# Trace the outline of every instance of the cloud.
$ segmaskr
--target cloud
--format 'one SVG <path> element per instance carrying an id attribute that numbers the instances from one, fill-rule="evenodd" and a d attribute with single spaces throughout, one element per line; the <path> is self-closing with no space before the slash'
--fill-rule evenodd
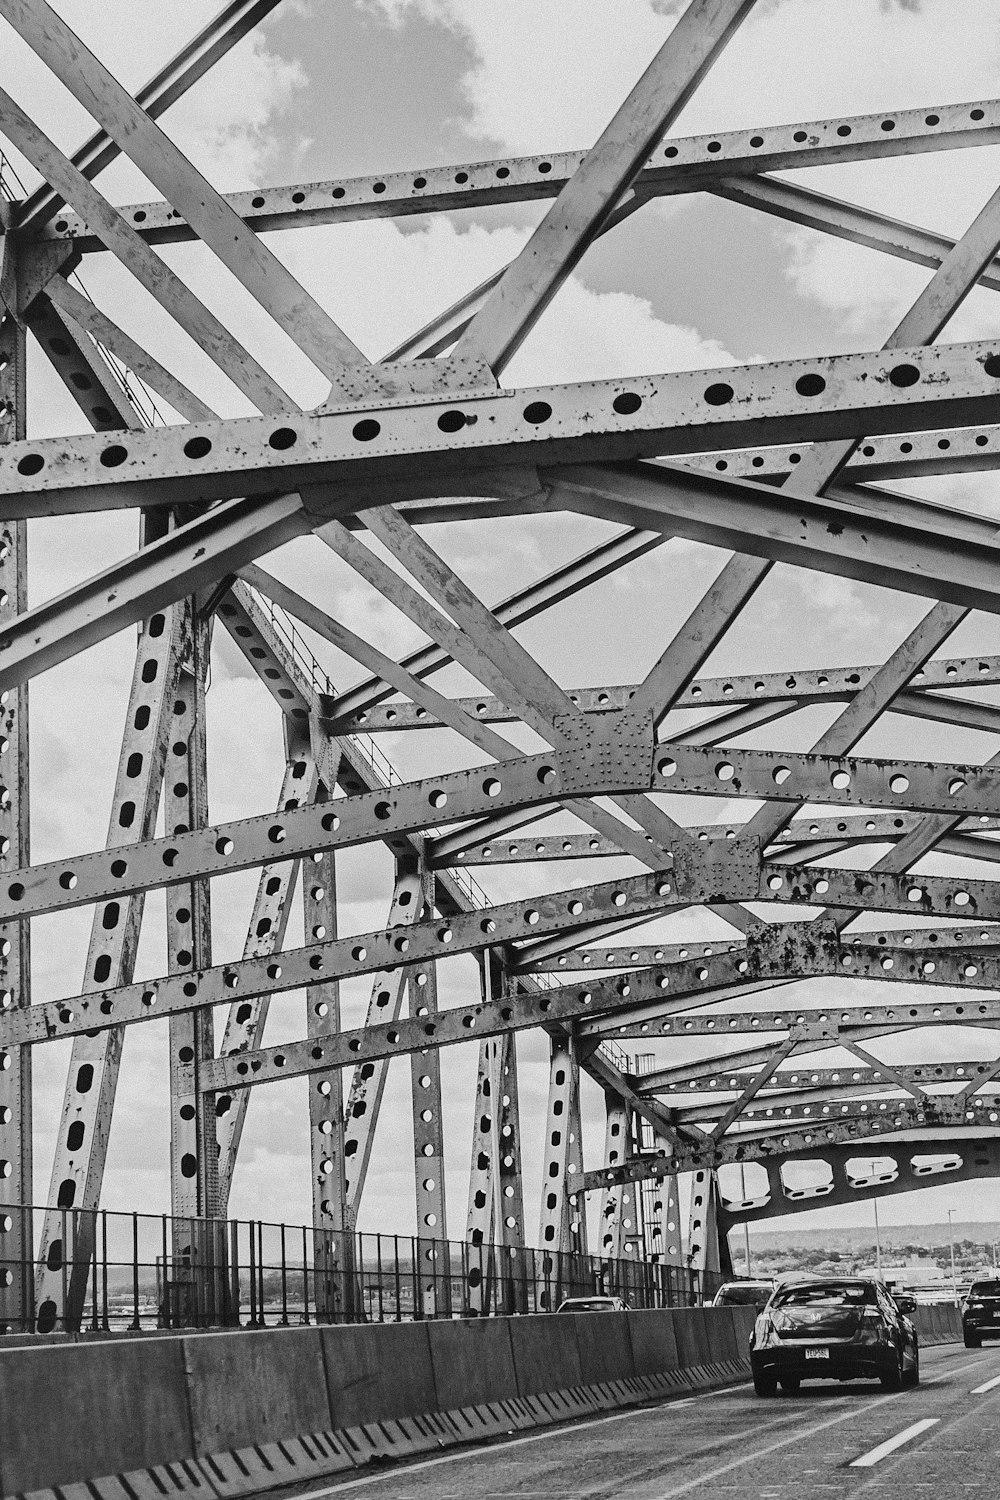
<path id="1" fill-rule="evenodd" d="M 276 117 L 289 107 L 304 76 L 298 66 L 269 49 L 266 33 L 257 27 L 161 118 L 160 125 L 214 183 L 227 190 L 253 186 L 271 160 L 276 144 Z M 134 92 L 178 50 L 179 44 L 199 31 L 218 11 L 212 0 L 177 0 L 168 7 L 151 0 L 129 0 L 127 26 L 116 0 L 61 0 L 55 7 L 77 34 L 129 90 Z M 64 150 L 71 151 L 93 132 L 93 121 L 4 21 L 0 25 L 0 82 Z M 120 163 L 101 176 L 101 185 L 132 197 L 150 195 L 138 171 Z"/>
<path id="2" fill-rule="evenodd" d="M 924 4 L 872 4 L 870 0 L 775 0 L 755 7 L 688 104 L 673 133 L 694 133 L 873 110 L 992 95 L 998 39 L 985 28 L 979 0 L 924 0 Z M 528 0 L 507 0 L 503 6 L 484 5 L 478 0 L 367 0 L 401 24 L 413 13 L 462 34 L 476 57 L 463 82 L 470 108 L 469 133 L 502 142 L 511 153 L 581 149 L 594 141 L 670 33 L 678 6 L 660 6 L 648 0 L 553 0 L 541 7 Z M 851 59 L 849 68 L 830 65 L 837 58 Z"/>
<path id="3" fill-rule="evenodd" d="M 927 0 L 925 6 L 784 0 L 759 5 L 676 125 L 683 133 L 981 96 L 995 90 L 996 46 L 972 0 Z M 501 8 L 473 0 L 368 0 L 403 33 L 412 14 L 462 35 L 471 61 L 463 82 L 469 150 L 533 151 L 583 147 L 596 137 L 667 35 L 678 7 L 645 0 L 509 0 Z M 381 221 L 271 236 L 269 242 L 365 351 L 379 355 L 519 253 L 530 231 L 494 218 Z M 98 848 L 103 839 L 135 636 L 127 632 L 43 677 L 33 686 L 36 857 Z M 673 544 L 523 630 L 522 637 L 562 682 L 633 680 L 659 653 L 720 565 L 713 549 Z M 251 36 L 163 122 L 173 137 L 223 189 L 281 176 L 305 134 L 321 134 L 325 118 L 294 115 L 307 67 L 283 59 L 271 28 Z M 573 277 L 545 313 L 504 377 L 511 384 L 575 381 L 734 363 L 724 338 L 705 337 L 693 316 L 662 319 L 649 298 L 624 290 L 596 291 Z M 724 646 L 735 669 L 871 659 L 871 640 L 898 640 L 904 606 L 884 592 L 802 571 L 778 568 Z M 821 308 L 848 342 L 878 343 L 927 277 L 921 270 L 804 232 L 782 230 L 790 298 Z M 210 697 L 211 811 L 216 820 L 261 811 L 276 797 L 284 757 L 277 709 L 241 660 L 219 646 Z M 931 201 L 939 227 L 961 230 L 992 188 L 997 154 L 991 149 L 809 173 L 809 182 L 917 219 Z M 164 1028 L 134 1028 L 112 1133 L 107 1195 L 121 1203 L 163 1204 L 167 1180 Z M 550 516 L 433 530 L 432 541 L 485 598 L 492 601 L 609 532 L 601 523 Z M 252 1105 L 233 1209 L 300 1221 L 309 1206 L 304 1083 L 263 1089 Z M 168 8 L 136 0 L 123 27 L 120 6 L 65 0 L 63 13 L 133 88 L 215 11 L 201 0 L 182 0 Z M 403 616 L 312 540 L 284 549 L 268 565 L 384 650 L 401 653 L 420 638 Z M 199 246 L 182 246 L 163 253 L 305 406 L 323 399 L 327 386 Z M 105 255 L 87 267 L 87 280 L 108 310 L 223 412 L 244 408 L 198 352 Z M 32 602 L 48 597 L 134 546 L 135 518 L 78 517 L 32 527 Z M 70 150 L 91 131 L 89 120 L 5 29 L 0 77 L 61 144 Z M 398 1150 L 407 1140 L 406 1068 L 394 1069 L 385 1126 L 377 1143 L 366 1223 L 403 1229 L 410 1193 Z M 453 1235 L 463 1223 L 475 1048 L 455 1048 L 444 1058 Z M 40 922 L 36 955 L 38 995 L 76 992 L 90 915 Z M 528 1238 L 533 1239 L 540 1165 L 533 1147 L 545 1113 L 546 1039 L 540 1033 L 520 1041 Z M 391 878 L 382 848 L 341 861 L 344 930 L 375 930 L 383 920 Z M 217 953 L 239 951 L 253 892 L 253 876 L 214 882 Z M 53 1140 L 66 1048 L 46 1052 L 38 1070 L 40 1175 Z M 499 895 L 530 879 L 539 890 L 612 875 L 608 863 L 482 876 Z M 64 394 L 34 368 L 33 431 L 70 431 L 80 420 Z M 993 335 L 997 308 L 986 293 L 970 299 L 946 336 Z M 404 776 L 418 774 L 438 744 L 401 734 L 387 743 Z M 146 973 L 163 971 L 162 904 L 151 900 L 140 962 Z M 122 162 L 102 182 L 119 202 L 149 195 L 138 173 Z M 458 1003 L 474 982 L 471 965 L 442 964 L 442 1003 Z M 585 1089 L 588 1165 L 597 1163 L 603 1139 L 602 1101 Z M 301 995 L 276 1001 L 269 1036 L 301 1030 Z M 676 935 L 706 936 L 712 919 L 689 911 L 671 925 Z M 357 680 L 358 669 L 317 643 L 338 684 Z M 360 1016 L 367 987 L 345 985 L 344 1017 Z M 654 274 L 668 279 L 672 243 L 666 232 Z M 373 102 L 406 125 L 406 98 Z M 720 304 L 750 295 L 742 285 L 719 287 Z M 314 25 L 332 25 L 325 7 L 314 7 Z M 773 308 L 779 330 L 788 309 Z"/>

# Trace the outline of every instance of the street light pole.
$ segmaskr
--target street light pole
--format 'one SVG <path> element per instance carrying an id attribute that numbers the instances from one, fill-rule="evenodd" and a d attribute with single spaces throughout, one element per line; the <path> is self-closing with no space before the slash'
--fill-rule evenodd
<path id="1" fill-rule="evenodd" d="M 873 1198 L 874 1219 L 876 1243 L 876 1268 L 878 1280 L 882 1280 L 882 1267 L 881 1256 L 879 1224 L 877 1208 L 877 1198 Z"/>
<path id="2" fill-rule="evenodd" d="M 950 1208 L 947 1211 L 949 1226 L 950 1256 L 952 1285 L 955 1302 L 957 1303 L 957 1284 L 955 1262 L 953 1227 L 953 1218 L 954 1210 Z"/>
<path id="3" fill-rule="evenodd" d="M 746 1263 L 746 1274 L 749 1279 L 752 1275 L 748 1220 L 744 1218 L 744 1225 L 745 1257 Z M 745 1166 L 742 1162 L 740 1166 L 741 1188 L 742 1201 L 746 1203 L 746 1189 Z"/>

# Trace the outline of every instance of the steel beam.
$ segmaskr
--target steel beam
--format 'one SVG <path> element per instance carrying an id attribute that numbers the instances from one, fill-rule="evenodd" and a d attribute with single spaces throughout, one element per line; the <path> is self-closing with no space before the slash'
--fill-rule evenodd
<path id="1" fill-rule="evenodd" d="M 31 1269 L 34 1260 L 33 1217 L 20 1206 L 33 1201 L 32 1054 L 28 1046 L 0 1050 L 0 1251 L 0 1332 L 26 1331 L 32 1326 L 34 1302 Z M 9 693 L 2 709 L 1 761 L 6 795 L 0 799 L 0 868 L 4 873 L 15 864 L 30 862 L 29 749 L 29 704 L 26 686 Z M 24 329 L 0 307 L 0 444 L 24 435 L 26 411 L 26 343 Z M 28 1009 L 31 1003 L 30 925 L 16 921 L 0 925 L 0 1004 L 5 1012 Z M 27 526 L 23 521 L 0 526 L 0 625 L 27 608 Z"/>
<path id="2" fill-rule="evenodd" d="M 658 517 L 668 535 L 682 535 L 709 545 L 750 551 L 761 557 L 995 613 L 998 601 L 983 565 L 992 543 L 987 532 L 963 514 L 893 502 L 889 507 L 860 495 L 828 494 L 818 501 L 786 486 L 779 492 L 769 486 L 704 474 L 682 476 L 678 466 L 642 464 L 564 469 L 553 474 L 555 504 L 623 523 L 653 527 Z M 947 548 L 937 544 L 943 528 L 948 536 Z M 953 562 L 962 556 L 962 577 Z"/>
<path id="3" fill-rule="evenodd" d="M 901 433 L 949 424 L 957 427 L 995 418 L 995 345 L 986 340 L 929 346 L 915 345 L 857 354 L 499 392 L 482 385 L 447 393 L 444 388 L 369 401 L 366 410 L 341 402 L 276 423 L 273 418 L 251 416 L 137 433 L 107 460 L 107 443 L 90 436 L 11 444 L 0 464 L 0 496 L 7 516 L 222 498 L 306 485 L 318 516 L 361 508 L 377 484 L 386 503 L 461 493 L 509 495 L 519 482 L 525 498 L 539 495 L 537 467 L 666 458 L 730 447 L 732 443 L 854 441 L 856 433 Z M 709 488 L 720 494 L 762 494 L 774 503 L 774 489 L 716 474 Z M 709 474 L 674 464 L 662 474 L 695 493 L 708 484 Z M 796 513 L 809 490 L 799 482 L 784 487 Z M 565 485 L 574 477 L 546 473 L 546 483 Z M 941 509 L 923 504 L 922 512 L 939 515 Z M 964 533 L 980 534 L 967 518 Z"/>
<path id="4" fill-rule="evenodd" d="M 437 1274 L 438 1243 L 448 1240 L 446 1207 L 442 1085 L 439 1052 L 435 1049 L 410 1054 L 411 1107 L 414 1159 L 414 1187 L 417 1231 L 417 1251 L 421 1264 L 422 1312 L 430 1317 L 450 1307 L 450 1286 L 439 1287 Z M 437 1016 L 438 1011 L 437 966 L 434 962 L 416 967 L 407 974 L 408 1008 L 411 1017 Z M 433 911 L 434 877 L 423 871 L 421 880 L 423 909 L 428 915 Z"/>
<path id="5" fill-rule="evenodd" d="M 996 144 L 1000 137 L 1000 101 L 996 99 L 781 124 L 757 129 L 675 137 L 660 143 L 632 182 L 642 202 L 663 195 L 709 191 L 727 197 L 755 189 L 758 174 Z M 251 189 L 225 195 L 228 203 L 257 233 L 368 219 L 470 209 L 556 197 L 562 192 L 588 154 L 579 150 L 425 167 L 419 169 Z M 814 227 L 837 233 L 838 210 L 856 212 L 857 236 L 870 235 L 872 248 L 894 247 L 889 252 L 930 265 L 932 255 L 950 243 L 946 238 L 809 192 L 801 212 L 815 215 Z M 166 200 L 130 204 L 122 209 L 152 244 L 192 240 L 195 232 Z M 26 237 L 69 242 L 76 252 L 93 253 L 103 248 L 82 216 L 67 210 L 39 230 L 27 209 L 20 225 Z M 791 196 L 779 199 L 777 191 L 790 185 L 768 177 L 753 207 L 761 206 L 765 191 L 784 207 L 797 201 Z M 155 118 L 161 111 L 146 101 L 143 108 Z M 74 161 L 90 177 L 92 172 L 74 156 Z M 882 235 L 873 220 L 886 226 Z"/>
<path id="6" fill-rule="evenodd" d="M 311 529 L 296 495 L 253 501 L 235 500 L 175 529 L 135 554 L 59 597 L 23 612 L 0 636 L 0 691 L 6 691 L 159 610 L 165 609 L 275 547 Z"/>
<path id="7" fill-rule="evenodd" d="M 90 300 L 61 276 L 55 276 L 46 284 L 45 299 L 59 309 L 72 326 L 78 326 L 105 348 L 140 380 L 171 405 L 178 414 L 188 421 L 211 420 L 215 414 L 204 402 L 120 328 Z"/>
<path id="8" fill-rule="evenodd" d="M 572 1036 L 551 1039 L 549 1089 L 545 1136 L 539 1240 L 540 1247 L 561 1256 L 575 1252 L 585 1253 L 587 1248 L 587 1228 L 582 1194 L 577 1191 L 582 1178 L 582 1158 L 579 1059 Z"/>
<path id="9" fill-rule="evenodd" d="M 43 295 L 34 299 L 23 315 L 23 319 L 50 364 L 92 428 L 98 432 L 126 430 L 139 431 L 144 425 L 114 369 L 89 337 Z"/>
<path id="10" fill-rule="evenodd" d="M 261 412 L 292 411 L 296 404 L 240 344 L 221 320 L 208 310 L 177 275 L 146 245 L 133 226 L 93 187 L 6 92 L 0 89 L 0 130 L 58 191 L 82 206 L 108 246 L 130 272 Z"/>
<path id="11" fill-rule="evenodd" d="M 293 860 L 262 867 L 243 951 L 243 959 L 268 958 L 282 949 L 301 861 Z M 218 1193 L 220 1214 L 225 1215 L 250 1098 L 249 1091 L 217 1101 Z M 233 1056 L 262 1045 L 270 998 L 266 995 L 231 1000 L 218 1055 Z M 301 746 L 285 768 L 277 811 L 314 799 L 318 772 L 310 751 Z M 332 1004 L 328 997 L 320 997 L 316 1003 Z M 314 1012 L 311 1005 L 306 1008 L 311 1019 Z M 332 862 L 333 854 L 322 856 Z M 336 980 L 330 984 L 336 994 Z"/>
<path id="12" fill-rule="evenodd" d="M 99 1203 L 125 1030 L 114 1026 L 97 1034 L 77 1036 L 71 1056 L 51 1177 L 48 1209 L 43 1219 L 36 1288 L 36 1325 L 39 1332 L 77 1329 L 86 1291 L 93 1240 L 93 1218 L 85 1213 L 77 1224 L 71 1210 L 94 1210 Z M 178 675 L 185 644 L 179 610 L 153 615 L 140 636 L 111 811 L 107 845 L 122 859 L 122 851 L 152 833 L 160 798 Z M 130 983 L 139 936 L 143 897 L 107 900 L 95 910 L 82 991 L 92 997 L 109 984 Z M 67 1245 L 67 1222 L 75 1231 Z"/>
<path id="13" fill-rule="evenodd" d="M 533 618 L 663 544 L 663 535 L 626 528 L 610 540 L 590 549 L 542 578 L 493 605 L 490 611 L 500 623 L 510 629 Z M 369 717 L 374 728 L 379 726 L 373 710 L 389 692 L 389 686 L 374 678 L 339 695 L 333 724 L 336 732 L 369 731 Z M 448 664 L 453 659 L 444 648 L 431 644 L 407 655 L 399 665 L 420 680 Z M 477 701 L 474 710 L 463 702 L 463 706 L 482 720 Z"/>
<path id="14" fill-rule="evenodd" d="M 351 1220 L 347 1200 L 345 1107 L 343 1070 L 335 1069 L 309 1078 L 309 1110 L 313 1259 L 317 1319 L 330 1322 L 358 1315 L 355 1300 L 355 1262 Z M 304 929 L 307 936 L 337 939 L 339 922 L 336 858 L 333 851 L 320 854 L 306 865 L 302 886 Z M 307 1036 L 319 1038 L 337 1035 L 341 1028 L 340 985 L 335 978 L 306 988 Z M 321 782 L 317 789 L 320 800 L 326 799 L 332 789 Z M 241 1093 L 231 1096 L 234 1110 L 241 1105 Z M 246 1099 L 250 1091 L 241 1091 Z"/>
<path id="15" fill-rule="evenodd" d="M 278 0 L 229 0 L 222 10 L 171 58 L 135 95 L 135 100 L 152 119 L 158 118 L 277 6 Z M 43 185 L 24 202 L 18 216 L 18 230 L 24 238 L 51 232 L 49 226 L 62 204 L 50 185 Z M 72 161 L 88 180 L 96 176 L 119 155 L 119 146 L 103 131 L 97 131 L 73 154 Z"/>
<path id="16" fill-rule="evenodd" d="M 481 357 L 498 373 L 503 369 L 615 209 L 649 155 L 690 98 L 752 8 L 753 0 L 691 0 L 655 57 L 592 148 L 582 160 L 556 200 L 458 342 L 457 354 Z"/>
<path id="17" fill-rule="evenodd" d="M 354 1071 L 345 1110 L 344 1149 L 348 1228 L 355 1229 L 365 1185 L 372 1147 L 388 1073 L 389 1059 L 381 1059 L 374 1063 L 362 1062 Z M 408 973 L 402 966 L 375 972 L 366 1017 L 366 1029 L 380 1023 L 392 1025 L 399 1020 Z M 422 918 L 424 901 L 420 873 L 410 865 L 402 864 L 398 867 L 385 930 L 414 926 Z M 409 945 L 405 938 L 400 940 L 404 952 Z"/>
<path id="18" fill-rule="evenodd" d="M 347 370 L 357 371 L 357 390 L 370 389 L 364 373 L 367 362 L 345 334 L 246 225 L 222 197 L 44 0 L 0 0 L 1 14 L 152 183 L 165 195 L 210 248 L 320 370 L 337 380 Z"/>
<path id="19" fill-rule="evenodd" d="M 168 1028 L 170 1090 L 171 1266 L 163 1265 L 164 1315 L 170 1325 L 216 1326 L 225 1317 L 226 1245 L 220 1218 L 215 1100 L 200 1090 L 200 1071 L 215 1055 L 214 1022 L 210 1007 L 171 1016 Z M 210 622 L 196 618 L 196 601 L 190 600 L 183 613 L 185 666 L 179 674 L 172 707 L 171 738 L 164 778 L 165 824 L 170 829 L 204 826 L 208 817 L 207 754 L 205 700 L 211 632 Z M 167 954 L 169 973 L 183 975 L 211 964 L 211 914 L 208 883 L 196 880 L 166 892 Z"/>
<path id="20" fill-rule="evenodd" d="M 615 1260 L 624 1258 L 627 1237 L 636 1233 L 636 1214 L 632 1191 L 628 1187 L 615 1185 L 602 1194 L 599 1216 L 599 1253 L 604 1257 Z M 606 1124 L 604 1160 L 606 1168 L 613 1168 L 631 1155 L 632 1121 L 627 1105 L 618 1097 L 608 1094 L 605 1096 Z"/>

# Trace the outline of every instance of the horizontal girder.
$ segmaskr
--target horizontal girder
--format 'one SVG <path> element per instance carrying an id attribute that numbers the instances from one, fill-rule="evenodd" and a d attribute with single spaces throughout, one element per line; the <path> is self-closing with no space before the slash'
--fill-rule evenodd
<path id="1" fill-rule="evenodd" d="M 1000 767 L 704 748 L 667 742 L 652 749 L 651 730 L 635 715 L 565 725 L 580 746 L 396 786 L 315 806 L 304 806 L 140 843 L 124 858 L 107 850 L 14 872 L 0 884 L 0 920 L 72 907 L 121 894 L 177 884 L 197 876 L 221 874 L 330 848 L 344 847 L 521 807 L 617 791 L 648 791 L 866 806 L 897 805 L 964 817 L 973 807 L 989 817 L 1000 817 Z M 888 873 L 762 865 L 756 846 L 722 839 L 693 843 L 681 833 L 672 852 L 676 871 L 673 898 L 701 902 L 750 899 L 807 902 L 990 920 L 1000 912 L 991 882 L 904 877 Z"/>
<path id="2" fill-rule="evenodd" d="M 956 1141 L 982 1140 L 1000 1142 L 1000 1110 L 993 1101 L 972 1098 L 956 1103 L 938 1099 L 904 1103 L 885 1117 L 876 1115 L 840 1121 L 826 1121 L 778 1132 L 728 1135 L 716 1143 L 695 1144 L 682 1151 L 633 1158 L 619 1165 L 583 1173 L 582 1188 L 587 1192 L 636 1181 L 655 1180 L 683 1170 L 802 1157 L 821 1157 L 829 1148 L 854 1143 L 854 1153 L 866 1145 L 888 1154 L 894 1148 L 932 1155 L 949 1130 L 956 1131 Z"/>
<path id="3" fill-rule="evenodd" d="M 877 664 L 697 678 L 684 688 L 672 706 L 677 709 L 792 700 L 803 703 L 849 701 L 879 670 Z M 1000 655 L 932 659 L 914 674 L 911 685 L 923 699 L 928 689 L 991 685 L 1000 682 Z M 330 725 L 335 731 L 372 733 L 436 727 L 437 722 L 428 712 L 406 701 L 375 705 L 350 717 L 342 716 L 338 706 L 331 705 Z M 581 713 L 608 714 L 627 709 L 637 684 L 621 684 L 566 689 L 568 696 Z M 483 723 L 516 721 L 516 713 L 495 696 L 486 694 L 453 700 L 467 713 Z M 894 702 L 894 711 L 898 711 L 899 697 Z"/>
<path id="4" fill-rule="evenodd" d="M 718 178 L 994 144 L 1000 139 L 1000 100 L 986 100 L 726 132 L 671 138 L 659 146 L 633 185 L 642 198 L 705 190 Z M 226 195 L 229 204 L 257 233 L 329 223 L 468 209 L 558 196 L 580 165 L 586 152 L 561 152 L 249 190 Z M 193 231 L 167 201 L 125 205 L 121 212 L 149 242 L 166 243 L 194 239 Z M 79 216 L 67 211 L 44 226 L 42 240 L 71 241 L 75 250 L 90 252 L 104 248 Z"/>
<path id="5" fill-rule="evenodd" d="M 110 444 L 104 435 L 7 444 L 0 456 L 0 504 L 8 517 L 117 506 L 191 503 L 307 486 L 359 487 L 386 484 L 397 498 L 438 492 L 461 475 L 464 490 L 476 487 L 475 471 L 510 464 L 541 466 L 681 455 L 746 441 L 807 441 L 853 438 L 858 431 L 887 432 L 988 421 L 995 416 L 1000 364 L 995 341 L 980 341 L 569 385 L 498 391 L 484 384 L 445 391 L 443 372 L 434 391 L 415 391 L 398 366 L 373 366 L 384 382 L 397 370 L 400 396 L 284 417 L 251 417 L 126 433 Z M 322 512 L 323 494 L 305 500 Z"/>

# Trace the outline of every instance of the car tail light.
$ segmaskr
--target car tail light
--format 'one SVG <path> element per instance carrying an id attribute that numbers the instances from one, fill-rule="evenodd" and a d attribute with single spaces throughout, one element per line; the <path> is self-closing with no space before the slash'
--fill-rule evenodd
<path id="1" fill-rule="evenodd" d="M 761 1312 L 757 1318 L 751 1335 L 750 1348 L 759 1348 L 765 1345 L 769 1340 L 773 1330 L 771 1320 L 767 1313 Z"/>
<path id="2" fill-rule="evenodd" d="M 884 1320 L 879 1312 L 872 1308 L 866 1308 L 863 1313 L 858 1333 L 859 1341 L 866 1343 L 882 1342 L 888 1339 L 888 1331 Z"/>

